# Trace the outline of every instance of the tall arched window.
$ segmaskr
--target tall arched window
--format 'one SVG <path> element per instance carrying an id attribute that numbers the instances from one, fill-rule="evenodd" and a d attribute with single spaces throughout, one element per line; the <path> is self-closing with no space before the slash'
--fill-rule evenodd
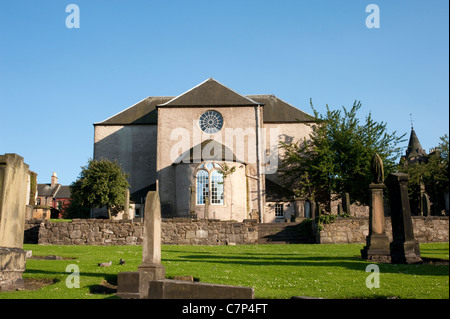
<path id="1" fill-rule="evenodd" d="M 201 205 L 205 204 L 206 197 L 211 205 L 223 205 L 224 201 L 223 175 L 221 172 L 221 168 L 218 164 L 209 162 L 201 164 L 198 168 L 198 171 L 196 175 L 196 189 L 197 193 L 196 200 L 197 205 Z"/>

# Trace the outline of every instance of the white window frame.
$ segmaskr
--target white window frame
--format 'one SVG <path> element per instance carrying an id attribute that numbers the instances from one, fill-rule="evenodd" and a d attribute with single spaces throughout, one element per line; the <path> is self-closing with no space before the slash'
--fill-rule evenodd
<path id="1" fill-rule="evenodd" d="M 274 205 L 275 217 L 278 218 L 283 218 L 285 217 L 284 212 L 284 204 L 282 203 L 275 203 Z M 280 214 L 281 212 L 281 216 Z"/>
<path id="2" fill-rule="evenodd" d="M 201 206 L 205 205 L 205 199 L 208 198 L 210 205 L 223 206 L 224 204 L 224 183 L 223 175 L 219 172 L 221 172 L 222 168 L 219 163 L 211 162 L 204 162 L 198 166 L 195 176 L 196 194 L 196 205 Z M 203 181 L 200 185 L 207 185 L 207 187 L 203 186 L 199 189 L 199 177 L 201 177 Z M 200 175 L 198 175 L 202 172 L 206 172 Z"/>

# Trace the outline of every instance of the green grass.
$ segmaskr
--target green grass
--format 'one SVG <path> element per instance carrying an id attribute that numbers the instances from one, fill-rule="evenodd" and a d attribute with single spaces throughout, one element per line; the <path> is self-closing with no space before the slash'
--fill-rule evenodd
<path id="1" fill-rule="evenodd" d="M 162 263 L 166 268 L 166 277 L 181 275 L 191 275 L 203 282 L 254 287 L 256 298 L 290 298 L 294 296 L 308 296 L 328 298 L 385 298 L 394 296 L 405 299 L 449 299 L 449 266 L 423 264 L 419 265 L 404 265 L 378 264 L 380 271 L 380 288 L 366 288 L 366 279 L 369 274 L 365 270 L 370 263 L 360 258 L 360 249 L 364 246 L 359 244 L 327 245 L 299 245 L 253 245 L 231 246 L 162 246 Z M 54 246 L 24 245 L 24 249 L 33 250 L 33 256 L 57 255 L 77 259 L 53 260 L 27 259 L 27 270 L 22 277 L 36 279 L 52 279 L 57 282 L 37 290 L 0 293 L 0 298 L 35 298 L 42 299 L 51 298 L 88 299 L 114 297 L 114 293 L 101 288 L 100 283 L 105 282 L 113 285 L 117 284 L 117 273 L 123 271 L 135 271 L 141 260 L 141 246 Z M 449 243 L 420 244 L 422 257 L 449 259 Z M 80 270 L 80 288 L 67 288 L 65 283 L 68 274 L 65 267 L 70 264 L 76 264 Z M 114 261 L 111 267 L 97 267 L 98 262 Z M 120 257 L 126 261 L 126 265 L 118 265 Z"/>

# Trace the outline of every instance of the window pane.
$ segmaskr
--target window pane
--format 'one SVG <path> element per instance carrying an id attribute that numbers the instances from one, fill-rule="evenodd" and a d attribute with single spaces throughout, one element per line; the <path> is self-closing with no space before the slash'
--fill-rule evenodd
<path id="1" fill-rule="evenodd" d="M 200 170 L 197 174 L 197 184 L 196 188 L 197 194 L 197 205 L 205 204 L 205 198 L 209 196 L 209 185 L 208 172 L 204 170 Z"/>
<path id="2" fill-rule="evenodd" d="M 284 213 L 283 204 L 275 204 L 275 217 L 284 217 Z"/>
<path id="3" fill-rule="evenodd" d="M 223 174 L 220 173 L 216 170 L 215 170 L 211 172 L 211 204 L 218 204 L 223 205 L 223 195 L 224 191 L 223 184 Z"/>

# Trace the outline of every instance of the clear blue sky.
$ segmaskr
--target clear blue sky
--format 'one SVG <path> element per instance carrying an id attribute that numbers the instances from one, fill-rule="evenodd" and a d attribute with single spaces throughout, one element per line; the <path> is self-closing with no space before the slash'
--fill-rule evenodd
<path id="1" fill-rule="evenodd" d="M 8 1 L 0 0 L 0 153 L 16 153 L 24 157 L 31 170 L 38 173 L 38 183 L 48 183 L 53 170 L 57 172 L 61 183 L 67 185 L 76 180 L 82 166 L 93 156 L 93 123 L 99 122 L 149 96 L 176 96 L 211 77 L 241 94 L 273 94 L 311 114 L 309 103 L 310 97 L 318 111 L 324 112 L 326 103 L 332 108 L 350 107 L 356 99 L 364 104 L 359 114 L 363 119 L 370 111 L 375 120 L 387 122 L 389 132 L 410 133 L 410 112 L 413 117 L 415 130 L 423 147 L 427 150 L 440 142 L 439 137 L 449 132 L 449 2 L 445 0 L 415 1 L 346 0 L 274 1 L 253 0 L 227 1 L 128 1 L 76 0 Z M 380 28 L 367 29 L 365 8 L 373 2 L 380 8 Z M 66 28 L 66 6 L 72 3 L 78 5 L 80 12 L 80 28 Z"/>

